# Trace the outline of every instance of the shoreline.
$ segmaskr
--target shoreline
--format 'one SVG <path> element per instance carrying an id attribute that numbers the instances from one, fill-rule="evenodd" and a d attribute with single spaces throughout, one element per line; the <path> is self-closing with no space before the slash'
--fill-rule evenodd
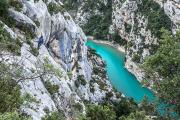
<path id="1" fill-rule="evenodd" d="M 114 42 L 105 41 L 101 40 L 99 40 L 89 39 L 97 43 L 104 44 L 111 46 L 117 49 L 117 50 L 122 52 L 125 53 L 125 48 L 124 47 L 117 44 L 115 46 Z"/>
<path id="2" fill-rule="evenodd" d="M 134 63 L 130 60 L 129 59 L 125 61 L 124 66 L 130 73 L 134 75 L 139 82 L 142 83 L 142 78 L 143 74 L 140 72 L 142 72 L 140 68 L 136 65 L 134 65 Z M 111 46 L 115 48 L 119 51 L 125 53 L 126 52 L 124 47 L 114 43 L 114 42 L 100 40 L 96 40 L 91 36 L 86 37 L 90 40 L 91 40 L 97 43 L 104 44 Z M 130 67 L 132 64 L 133 68 Z"/>
<path id="3" fill-rule="evenodd" d="M 134 63 L 130 60 L 126 60 L 124 66 L 128 71 L 136 77 L 137 81 L 139 81 L 142 86 L 143 87 L 147 88 L 151 90 L 153 89 L 149 86 L 144 86 L 142 83 L 143 76 L 144 76 L 142 71 L 141 70 L 138 66 L 133 64 L 134 68 L 134 69 L 129 66 L 129 65 L 133 65 L 130 63 Z M 119 51 L 125 53 L 126 52 L 124 47 L 117 44 L 114 44 L 114 42 L 100 40 L 90 39 L 91 40 L 97 43 L 104 44 L 108 45 L 115 48 Z"/>

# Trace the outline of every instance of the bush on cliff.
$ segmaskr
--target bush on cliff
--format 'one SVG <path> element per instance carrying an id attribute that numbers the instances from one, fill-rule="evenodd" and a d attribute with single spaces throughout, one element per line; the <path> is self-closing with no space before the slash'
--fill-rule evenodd
<path id="1" fill-rule="evenodd" d="M 180 92 L 180 74 L 179 76 L 180 70 L 180 32 L 176 32 L 178 33 L 176 35 L 172 35 L 169 31 L 163 29 L 162 32 L 162 36 L 160 41 L 160 45 L 155 54 L 150 56 L 145 59 L 144 65 L 143 65 L 146 72 L 146 76 L 148 78 L 146 79 L 153 80 L 153 87 L 156 92 L 157 90 L 157 95 L 161 98 L 168 103 L 175 106 L 175 110 L 180 114 L 180 98 L 179 100 Z M 162 80 L 159 79 L 161 78 Z"/>

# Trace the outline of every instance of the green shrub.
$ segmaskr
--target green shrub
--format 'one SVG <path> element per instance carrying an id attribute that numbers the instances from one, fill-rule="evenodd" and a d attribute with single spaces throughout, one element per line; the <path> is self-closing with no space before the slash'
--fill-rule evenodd
<path id="1" fill-rule="evenodd" d="M 87 23 L 82 27 L 84 31 L 87 35 L 91 35 L 97 38 L 98 39 L 107 39 L 107 36 L 109 32 L 109 26 L 111 25 L 112 21 L 111 22 L 112 18 L 111 20 L 112 14 L 112 1 L 106 1 L 108 2 L 107 5 L 103 5 L 105 4 L 101 1 L 99 0 L 98 1 L 88 0 L 87 2 L 86 0 L 84 7 L 84 11 L 88 10 L 86 11 L 97 9 L 102 12 L 102 15 L 96 15 L 95 13 L 89 18 Z"/>
<path id="2" fill-rule="evenodd" d="M 32 46 L 30 51 L 34 56 L 38 56 L 39 52 L 37 48 L 33 47 Z"/>
<path id="3" fill-rule="evenodd" d="M 74 110 L 82 111 L 83 110 L 83 106 L 78 102 L 76 103 L 72 106 L 76 109 Z"/>
<path id="4" fill-rule="evenodd" d="M 83 75 L 79 75 L 77 78 L 77 80 L 78 80 L 80 84 L 85 86 L 87 82 L 86 81 Z"/>
<path id="5" fill-rule="evenodd" d="M 32 39 L 36 37 L 36 33 L 32 30 L 30 26 L 26 26 L 22 24 L 23 25 L 17 26 L 15 26 L 25 33 L 26 39 Z"/>
<path id="6" fill-rule="evenodd" d="M 78 10 L 79 4 L 80 4 L 78 0 L 67 0 L 65 1 L 64 2 L 64 6 L 66 9 L 67 10 Z"/>
<path id="7" fill-rule="evenodd" d="M 22 3 L 17 0 L 9 0 L 9 5 L 15 8 L 16 11 L 21 11 L 23 6 Z"/>
<path id="8" fill-rule="evenodd" d="M 45 81 L 44 84 L 49 93 L 52 95 L 56 93 L 58 93 L 59 89 L 59 86 L 58 85 L 54 85 L 49 81 Z"/>
<path id="9" fill-rule="evenodd" d="M 3 114 L 0 114 L 0 120 L 32 120 L 32 119 L 26 116 L 23 116 L 16 111 L 12 111 L 14 112 L 7 112 Z"/>
<path id="10" fill-rule="evenodd" d="M 131 25 L 130 25 L 125 22 L 125 31 L 128 33 L 130 33 L 131 29 Z"/>
<path id="11" fill-rule="evenodd" d="M 100 71 L 99 68 L 100 67 L 95 67 L 94 65 L 93 69 L 93 73 L 96 75 L 98 75 Z"/>
<path id="12" fill-rule="evenodd" d="M 152 0 L 142 0 L 142 3 L 140 4 L 138 4 L 138 12 L 142 13 L 144 16 L 148 18 L 148 24 L 147 28 L 151 30 L 152 34 L 159 38 L 160 38 L 161 34 L 161 28 L 163 28 L 163 27 L 168 30 L 170 31 L 171 29 L 171 25 L 172 23 L 170 19 L 165 13 L 163 8 L 161 8 L 159 4 Z"/>
<path id="13" fill-rule="evenodd" d="M 34 102 L 35 103 L 39 103 L 38 99 L 37 101 L 35 97 L 28 93 L 24 94 L 22 97 L 23 101 L 27 102 L 25 103 L 30 103 Z"/>
<path id="14" fill-rule="evenodd" d="M 8 9 L 9 5 L 7 0 L 0 0 L 0 16 L 2 16 L 7 15 L 8 11 Z"/>
<path id="15" fill-rule="evenodd" d="M 113 97 L 113 93 L 110 91 L 111 92 L 107 92 L 106 95 L 105 99 L 108 100 L 110 100 L 111 97 Z"/>
<path id="16" fill-rule="evenodd" d="M 64 113 L 55 112 L 53 112 L 49 114 L 42 118 L 42 120 L 65 120 L 65 118 L 63 114 Z"/>
<path id="17" fill-rule="evenodd" d="M 59 79 L 62 77 L 62 71 L 61 71 L 57 68 L 56 68 L 49 62 L 47 58 L 43 59 L 45 60 L 44 67 L 45 71 L 50 74 L 56 75 Z"/>
<path id="18" fill-rule="evenodd" d="M 116 119 L 116 115 L 114 110 L 110 107 L 108 106 L 94 105 L 90 105 L 87 107 L 87 111 L 86 115 L 88 119 L 89 117 L 89 120 L 114 120 Z"/>
<path id="19" fill-rule="evenodd" d="M 14 27 L 15 25 L 15 21 L 10 15 L 9 17 L 8 8 L 10 8 L 12 6 L 16 8 L 16 10 L 20 11 L 21 7 L 22 9 L 22 4 L 16 0 L 1 0 L 0 3 L 0 20 L 10 27 Z"/>
<path id="20" fill-rule="evenodd" d="M 114 41 L 120 45 L 124 46 L 125 45 L 127 44 L 127 41 L 120 36 L 117 31 L 115 33 L 111 35 L 112 37 L 113 42 Z"/>
<path id="21" fill-rule="evenodd" d="M 127 44 L 127 48 L 129 48 L 133 46 L 133 44 L 130 40 Z"/>
<path id="22" fill-rule="evenodd" d="M 17 55 L 20 55 L 21 51 L 20 52 L 22 44 L 19 39 L 13 40 L 8 32 L 4 29 L 4 26 L 1 22 L 0 24 L 0 42 L 1 50 L 5 50 L 6 52 L 6 50 Z"/>
<path id="23" fill-rule="evenodd" d="M 17 27 L 16 20 L 15 22 L 14 18 L 11 17 L 8 12 L 8 8 L 13 7 L 18 11 L 20 11 L 21 10 L 23 6 L 22 3 L 17 0 L 1 0 L 0 3 L 0 20 L 6 24 L 8 26 L 12 28 L 15 27 L 19 28 L 21 31 L 25 32 L 26 37 L 30 38 L 34 38 L 36 35 L 31 29 L 31 27 L 23 25 L 19 26 L 19 24 Z"/>
<path id="24" fill-rule="evenodd" d="M 93 17 L 92 15 L 85 26 L 83 26 L 83 28 L 86 34 L 91 35 L 92 35 L 98 39 L 104 39 L 106 38 L 108 33 L 109 33 L 109 18 L 108 21 L 104 18 L 104 16 L 97 15 L 93 15 Z"/>
<path id="25" fill-rule="evenodd" d="M 148 117 L 146 115 L 144 111 L 139 111 L 141 112 L 137 111 L 135 113 L 131 113 L 130 115 L 126 117 L 127 116 L 122 116 L 118 119 L 121 120 L 153 120 Z"/>
<path id="26" fill-rule="evenodd" d="M 37 19 L 36 21 L 34 21 L 37 27 L 40 27 L 40 23 Z"/>
<path id="27" fill-rule="evenodd" d="M 149 80 L 149 82 L 153 82 L 154 87 L 153 87 L 155 91 L 158 91 L 157 94 L 159 97 L 168 103 L 175 106 L 175 110 L 180 114 L 180 101 L 179 97 L 180 79 L 180 74 L 179 76 L 180 70 L 180 32 L 176 32 L 178 33 L 176 35 L 172 35 L 171 32 L 168 31 L 163 29 L 162 36 L 160 40 L 160 44 L 157 50 L 154 55 L 149 56 L 146 58 L 144 64 L 143 62 L 143 67 L 146 73 L 147 80 Z M 162 78 L 162 80 L 159 79 Z M 157 75 L 158 73 L 158 77 Z"/>
<path id="28" fill-rule="evenodd" d="M 65 10 L 62 6 L 58 5 L 55 3 L 52 2 L 48 4 L 48 10 L 51 15 L 56 14 L 60 12 L 62 13 L 66 11 Z"/>
<path id="29" fill-rule="evenodd" d="M 20 88 L 20 87 L 12 77 L 10 73 L 7 71 L 11 71 L 10 70 L 7 65 L 6 65 L 2 63 L 0 63 L 0 113 L 9 112 L 13 111 L 17 109 L 19 109 L 20 105 L 22 104 L 22 100 L 20 96 L 21 95 Z"/>
<path id="30" fill-rule="evenodd" d="M 96 81 L 99 86 L 99 87 L 101 90 L 105 90 L 106 92 L 106 85 L 102 80 L 98 80 Z"/>
<path id="31" fill-rule="evenodd" d="M 140 61 L 140 57 L 141 59 L 140 54 L 139 56 L 136 52 L 134 55 L 133 53 L 132 61 L 139 63 Z"/>

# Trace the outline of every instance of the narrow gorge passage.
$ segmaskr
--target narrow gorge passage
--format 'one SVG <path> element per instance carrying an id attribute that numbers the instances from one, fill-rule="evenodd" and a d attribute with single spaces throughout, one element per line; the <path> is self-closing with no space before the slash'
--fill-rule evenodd
<path id="1" fill-rule="evenodd" d="M 141 103 L 145 96 L 146 96 L 149 102 L 156 102 L 157 98 L 158 99 L 151 90 L 147 88 L 142 86 L 141 84 L 134 75 L 129 72 L 125 67 L 124 61 L 125 57 L 125 55 L 124 53 L 109 45 L 104 44 L 100 43 L 97 43 L 91 40 L 88 40 L 86 43 L 87 46 L 95 50 L 96 50 L 97 54 L 99 54 L 105 62 L 106 64 L 106 68 L 109 79 L 112 85 L 120 92 L 126 96 L 124 97 L 133 98 L 135 102 L 140 103 Z M 157 109 L 160 114 L 162 115 L 166 114 L 166 110 L 167 108 L 171 108 L 174 107 L 163 102 L 159 103 L 158 104 Z M 169 113 L 174 116 L 176 116 L 178 115 L 174 112 Z"/>
<path id="2" fill-rule="evenodd" d="M 110 81 L 115 88 L 127 97 L 130 98 L 132 97 L 137 103 L 140 103 L 145 96 L 147 97 L 149 101 L 153 101 L 155 98 L 153 92 L 146 88 L 141 85 L 134 75 L 131 74 L 124 66 L 124 61 L 125 57 L 124 53 L 121 52 L 110 46 L 103 44 L 96 43 L 90 40 L 88 40 L 86 44 L 89 47 L 96 50 L 97 54 L 99 54 L 106 63 L 107 75 L 108 73 L 109 79 Z"/>

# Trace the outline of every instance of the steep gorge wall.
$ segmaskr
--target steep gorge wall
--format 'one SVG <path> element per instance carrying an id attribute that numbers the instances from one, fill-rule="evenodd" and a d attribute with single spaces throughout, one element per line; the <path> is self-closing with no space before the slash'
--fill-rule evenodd
<path id="1" fill-rule="evenodd" d="M 119 1 L 114 1 L 113 10 L 113 25 L 110 27 L 115 29 L 113 30 L 118 30 L 120 36 L 124 38 L 128 41 L 127 46 L 126 62 L 126 66 L 129 70 L 131 72 L 140 80 L 142 80 L 144 75 L 142 70 L 139 67 L 139 65 L 144 62 L 143 61 L 145 57 L 151 54 L 156 50 L 154 48 L 158 43 L 157 33 L 156 36 L 150 27 L 152 25 L 151 20 L 144 14 L 146 13 L 142 13 L 139 7 L 143 6 L 142 2 L 140 1 L 134 1 L 128 0 L 123 3 L 117 2 Z M 165 14 L 160 20 L 159 17 L 156 21 L 152 21 L 157 25 L 164 22 L 165 23 L 161 25 L 161 27 L 165 27 L 175 33 L 176 30 L 180 29 L 179 22 L 180 24 L 179 16 L 180 18 L 180 14 L 179 1 L 170 1 L 170 0 L 165 2 L 161 1 L 155 1 L 154 5 L 158 6 L 157 2 L 158 3 L 159 3 L 164 11 L 164 13 L 159 13 L 162 14 L 160 15 Z M 166 25 L 169 24 L 168 28 L 164 25 Z M 158 9 L 156 9 L 157 13 L 158 15 Z M 156 29 L 156 31 L 160 30 L 161 29 Z M 157 17 L 155 16 L 149 16 L 152 17 Z M 169 20 L 167 22 L 167 19 L 171 19 Z M 168 17 L 164 16 L 167 15 Z M 152 6 L 147 6 L 150 7 Z"/>
<path id="2" fill-rule="evenodd" d="M 180 1 L 178 0 L 151 0 L 147 1 L 147 0 L 143 1 L 139 0 L 112 0 L 112 8 L 111 25 L 107 26 L 109 30 L 109 33 L 112 34 L 117 33 L 123 40 L 127 41 L 127 43 L 126 48 L 127 46 L 126 55 L 126 68 L 131 72 L 141 81 L 143 80 L 144 74 L 140 66 L 143 62 L 146 56 L 150 56 L 149 55 L 154 53 L 156 48 L 157 46 L 158 48 L 158 40 L 160 37 L 160 28 L 162 27 L 166 27 L 164 28 L 171 31 L 174 33 L 178 30 L 180 29 Z M 103 16 L 103 12 L 98 9 L 105 6 L 107 6 L 105 1 L 103 5 L 103 2 L 98 1 L 93 3 L 98 5 L 98 7 L 93 8 L 88 11 L 84 10 L 83 9 L 84 4 L 83 4 L 79 7 L 76 20 L 79 24 L 81 26 L 86 26 L 86 25 L 89 21 L 87 20 L 92 20 L 91 17 L 92 16 L 96 15 Z M 93 23 L 91 24 L 95 24 L 97 22 L 92 21 Z M 108 40 L 108 37 L 103 38 Z M 100 31 L 104 31 L 104 28 L 101 30 Z"/>
<path id="3" fill-rule="evenodd" d="M 50 112 L 57 111 L 62 112 L 68 120 L 74 118 L 79 114 L 85 113 L 85 108 L 84 101 L 95 102 L 101 102 L 106 95 L 108 91 L 103 89 L 99 89 L 99 86 L 97 82 L 90 82 L 93 70 L 93 65 L 90 60 L 87 59 L 87 48 L 85 45 L 86 39 L 87 39 L 81 28 L 74 22 L 72 18 L 69 14 L 62 6 L 63 4 L 59 1 L 49 0 L 45 1 L 39 0 L 19 0 L 23 7 L 19 10 L 13 7 L 9 8 L 9 14 L 15 22 L 15 25 L 12 29 L 10 24 L 5 21 L 2 22 L 6 31 L 10 34 L 12 38 L 18 38 L 22 44 L 20 56 L 12 56 L 11 53 L 2 55 L 6 62 L 22 61 L 17 64 L 23 67 L 23 74 L 28 78 L 34 76 L 36 72 L 41 72 L 42 74 L 44 69 L 51 69 L 48 71 L 52 74 L 47 73 L 33 79 L 23 80 L 19 83 L 21 87 L 21 91 L 23 95 L 29 94 L 37 101 L 26 104 L 21 105 L 21 111 L 31 116 L 34 120 L 38 120 Z M 38 51 L 37 47 L 37 41 L 41 34 L 44 38 L 44 43 Z M 93 83 L 97 86 L 94 88 L 95 94 L 91 92 L 90 87 Z M 109 83 L 105 83 L 104 86 L 108 85 L 108 89 L 113 92 L 112 87 Z M 99 77 L 99 81 L 104 80 Z M 48 86 L 54 86 L 51 88 Z"/>

